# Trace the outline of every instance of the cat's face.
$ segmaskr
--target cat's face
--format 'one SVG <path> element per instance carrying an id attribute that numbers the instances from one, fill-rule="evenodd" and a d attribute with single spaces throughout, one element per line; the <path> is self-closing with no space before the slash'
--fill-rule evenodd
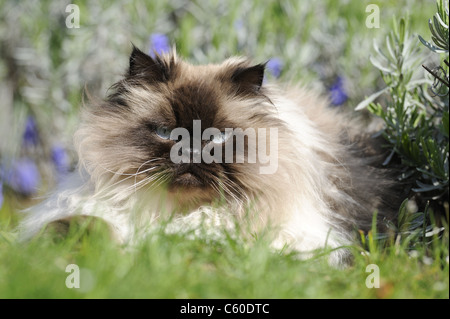
<path id="1" fill-rule="evenodd" d="M 182 192 L 206 199 L 211 199 L 223 195 L 235 198 L 244 197 L 258 172 L 259 163 L 248 163 L 247 158 L 250 151 L 257 148 L 243 131 L 258 128 L 266 128 L 281 125 L 273 116 L 273 106 L 265 94 L 262 84 L 264 73 L 264 65 L 250 65 L 246 60 L 230 59 L 219 65 L 194 66 L 178 60 L 175 54 L 153 58 L 134 48 L 130 58 L 130 66 L 127 75 L 112 87 L 112 92 L 107 99 L 88 110 L 85 115 L 84 138 L 79 144 L 80 159 L 90 168 L 91 174 L 113 174 L 112 179 L 133 177 L 136 187 L 163 187 L 173 193 Z M 174 133 L 180 128 L 188 134 L 189 140 Z M 204 132 L 208 128 L 214 128 L 211 134 Z M 230 129 L 242 129 L 230 135 Z M 206 159 L 208 155 L 215 158 L 212 162 Z M 240 137 L 243 144 L 235 145 Z"/>

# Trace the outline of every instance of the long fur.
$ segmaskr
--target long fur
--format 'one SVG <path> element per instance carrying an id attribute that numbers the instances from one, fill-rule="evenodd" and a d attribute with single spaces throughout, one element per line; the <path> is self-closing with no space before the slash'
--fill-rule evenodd
<path id="1" fill-rule="evenodd" d="M 326 246 L 334 248 L 351 243 L 354 239 L 354 230 L 370 230 L 373 213 L 378 211 L 378 218 L 395 218 L 389 204 L 394 204 L 387 194 L 391 192 L 392 184 L 384 172 L 374 164 L 374 156 L 368 155 L 371 143 L 368 133 L 339 111 L 329 107 L 327 101 L 311 91 L 300 87 L 282 89 L 262 82 L 264 65 L 253 65 L 244 58 L 231 58 L 218 65 L 195 66 L 180 60 L 175 53 L 151 58 L 134 47 L 130 60 L 130 68 L 124 78 L 113 86 L 110 95 L 104 100 L 91 99 L 83 109 L 81 125 L 74 138 L 79 158 L 78 171 L 71 174 L 57 190 L 39 205 L 30 209 L 20 226 L 22 238 L 30 238 L 51 222 L 77 215 L 96 216 L 108 221 L 120 242 L 134 241 L 143 230 L 175 212 L 174 230 L 198 224 L 205 216 L 211 220 L 210 228 L 231 226 L 230 218 L 241 219 L 250 218 L 251 231 L 259 231 L 269 225 L 275 225 L 279 231 L 273 246 L 282 247 L 286 244 L 299 251 L 308 252 Z M 170 186 L 180 176 L 179 167 L 168 160 L 166 141 L 160 141 L 151 129 L 156 125 L 181 126 L 182 121 L 200 119 L 213 127 L 278 128 L 278 170 L 273 174 L 258 174 L 261 163 L 201 166 L 200 179 L 204 185 L 200 188 L 187 185 Z M 338 264 L 347 259 L 349 253 L 342 248 L 332 253 L 331 262 Z"/>

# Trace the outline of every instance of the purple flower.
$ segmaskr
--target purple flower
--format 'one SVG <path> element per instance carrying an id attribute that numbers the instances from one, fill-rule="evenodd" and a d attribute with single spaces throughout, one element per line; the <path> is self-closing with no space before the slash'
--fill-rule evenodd
<path id="1" fill-rule="evenodd" d="M 155 57 L 155 53 L 160 54 L 166 53 L 170 51 L 170 45 L 168 37 L 166 35 L 159 33 L 155 33 L 150 36 L 150 47 L 149 52 L 150 56 Z"/>
<path id="2" fill-rule="evenodd" d="M 268 61 L 266 66 L 269 71 L 275 78 L 279 78 L 281 74 L 283 66 L 283 63 L 281 59 L 274 57 L 276 58 L 272 58 Z"/>
<path id="3" fill-rule="evenodd" d="M 40 174 L 36 164 L 32 160 L 28 158 L 21 158 L 13 164 L 10 170 L 6 174 L 5 179 L 11 187 L 13 189 L 17 192 L 27 196 L 35 193 L 37 189 L 40 182 Z"/>
<path id="4" fill-rule="evenodd" d="M 2 206 L 4 201 L 3 192 L 3 184 L 0 180 L 0 210 Z"/>
<path id="5" fill-rule="evenodd" d="M 335 81 L 329 89 L 330 94 L 331 102 L 333 105 L 337 106 L 341 105 L 347 101 L 348 97 L 343 86 L 343 80 L 341 77 L 337 77 L 336 81 Z"/>
<path id="6" fill-rule="evenodd" d="M 52 147 L 51 154 L 51 158 L 55 166 L 57 171 L 62 174 L 64 174 L 68 172 L 70 163 L 69 157 L 66 151 L 63 147 L 59 145 L 56 145 Z"/>
<path id="7" fill-rule="evenodd" d="M 30 116 L 28 116 L 25 125 L 25 130 L 23 134 L 23 143 L 26 147 L 35 146 L 37 145 L 39 140 L 37 126 L 34 117 Z"/>

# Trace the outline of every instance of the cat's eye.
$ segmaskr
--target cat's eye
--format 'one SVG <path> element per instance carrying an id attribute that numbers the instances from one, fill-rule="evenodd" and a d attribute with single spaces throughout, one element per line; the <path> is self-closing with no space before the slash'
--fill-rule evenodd
<path id="1" fill-rule="evenodd" d="M 210 139 L 213 143 L 219 144 L 224 143 L 228 140 L 232 133 L 230 132 L 224 131 L 226 132 L 220 132 L 220 134 L 212 135 Z"/>
<path id="2" fill-rule="evenodd" d="M 160 138 L 165 139 L 170 139 L 171 132 L 172 130 L 167 127 L 163 126 L 156 128 L 156 133 Z"/>

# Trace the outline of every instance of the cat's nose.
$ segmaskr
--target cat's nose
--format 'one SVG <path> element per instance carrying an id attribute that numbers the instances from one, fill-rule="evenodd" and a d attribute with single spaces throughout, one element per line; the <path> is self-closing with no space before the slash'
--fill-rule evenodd
<path id="1" fill-rule="evenodd" d="M 192 147 L 188 147 L 190 148 L 185 148 L 184 150 L 180 148 L 177 155 L 181 156 L 181 163 L 201 163 L 202 153 L 201 149 L 196 148 Z"/>

